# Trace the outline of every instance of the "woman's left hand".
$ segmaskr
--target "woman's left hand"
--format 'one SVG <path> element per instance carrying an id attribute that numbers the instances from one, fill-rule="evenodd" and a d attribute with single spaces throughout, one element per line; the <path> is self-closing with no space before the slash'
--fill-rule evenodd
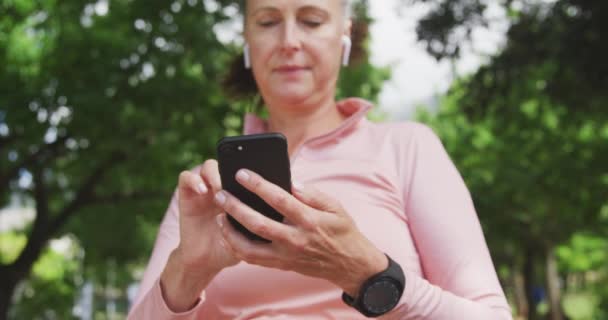
<path id="1" fill-rule="evenodd" d="M 285 223 L 275 221 L 252 209 L 224 190 L 216 194 L 216 203 L 253 233 L 272 241 L 272 243 L 265 243 L 249 240 L 234 228 L 228 221 L 225 213 L 217 217 L 228 247 L 236 257 L 251 264 L 297 272 L 304 275 L 325 279 L 340 287 L 351 296 L 356 296 L 359 288 L 367 278 L 385 269 L 389 265 L 386 256 L 367 239 L 358 229 L 353 220 L 336 200 L 313 188 L 298 186 L 295 182 L 292 191 L 292 195 L 253 172 L 241 168 L 236 176 L 238 182 L 250 191 L 256 194 L 285 217 Z"/>

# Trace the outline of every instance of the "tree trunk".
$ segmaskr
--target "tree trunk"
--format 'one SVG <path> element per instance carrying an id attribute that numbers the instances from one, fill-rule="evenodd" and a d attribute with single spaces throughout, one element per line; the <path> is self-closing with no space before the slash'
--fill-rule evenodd
<path id="1" fill-rule="evenodd" d="M 8 265 L 4 265 L 0 266 L 0 320 L 6 320 L 8 317 L 8 312 L 13 294 L 16 287 L 19 282 L 27 277 L 31 271 L 33 265 L 39 258 L 47 241 L 51 235 L 44 229 L 43 224 L 46 221 L 37 216 L 32 229 L 29 235 L 27 244 L 18 257 L 14 262 Z"/>
<path id="2" fill-rule="evenodd" d="M 529 314 L 529 306 L 526 293 L 525 279 L 521 271 L 521 265 L 516 263 L 513 267 L 514 273 L 513 278 L 513 282 L 515 301 L 516 306 L 517 310 L 517 318 L 526 318 Z"/>
<path id="3" fill-rule="evenodd" d="M 36 216 L 25 247 L 14 262 L 8 265 L 0 265 L 0 320 L 6 320 L 8 316 L 8 310 L 10 306 L 13 293 L 18 283 L 29 275 L 33 265 L 39 258 L 48 240 L 65 225 L 69 218 L 79 209 L 92 202 L 95 187 L 103 178 L 106 172 L 116 164 L 126 160 L 126 154 L 121 151 L 115 151 L 106 159 L 98 164 L 82 182 L 76 192 L 76 196 L 54 215 L 50 214 L 49 201 L 49 192 L 42 176 L 44 167 L 34 167 L 32 171 L 34 182 L 34 198 L 36 205 Z"/>
<path id="4" fill-rule="evenodd" d="M 51 235 L 44 227 L 45 219 L 37 216 L 31 231 L 28 237 L 28 241 L 25 247 L 14 262 L 8 265 L 0 266 L 0 320 L 6 320 L 8 316 L 8 311 L 15 288 L 19 282 L 27 278 L 31 271 L 34 264 L 40 256 L 46 243 Z"/>
<path id="5" fill-rule="evenodd" d="M 557 262 L 555 256 L 554 250 L 554 246 L 549 246 L 545 249 L 546 261 L 546 279 L 548 295 L 548 300 L 550 311 L 550 320 L 564 320 L 564 317 L 561 306 L 561 290 L 559 281 L 560 281 L 558 272 L 557 267 Z"/>
<path id="6" fill-rule="evenodd" d="M 534 288 L 535 274 L 534 267 L 534 258 L 535 250 L 528 244 L 525 249 L 525 256 L 524 261 L 523 272 L 525 292 L 528 308 L 528 313 L 526 319 L 531 320 L 537 320 L 536 305 L 533 294 Z"/>
<path id="7" fill-rule="evenodd" d="M 8 313 L 14 291 L 16 287 L 19 282 L 8 267 L 4 266 L 0 266 L 0 320 L 4 320 L 8 319 Z"/>

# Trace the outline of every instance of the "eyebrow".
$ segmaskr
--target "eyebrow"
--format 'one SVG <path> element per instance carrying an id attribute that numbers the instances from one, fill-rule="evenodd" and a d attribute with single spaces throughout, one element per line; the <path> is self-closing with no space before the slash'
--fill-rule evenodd
<path id="1" fill-rule="evenodd" d="M 327 10 L 317 6 L 310 5 L 306 5 L 298 9 L 298 11 L 309 12 L 313 11 L 314 12 L 319 12 L 325 17 L 329 17 L 330 15 L 328 11 Z"/>
<path id="2" fill-rule="evenodd" d="M 303 11 L 319 11 L 325 16 L 329 16 L 329 12 L 326 10 L 317 6 L 311 5 L 306 5 L 297 9 L 298 12 Z M 254 16 L 258 13 L 262 11 L 280 11 L 278 8 L 270 6 L 265 6 L 263 7 L 258 8 L 251 14 Z"/>
<path id="3" fill-rule="evenodd" d="M 258 12 L 263 11 L 278 11 L 277 7 L 265 6 L 263 7 L 258 8 L 252 12 L 252 15 L 256 15 Z"/>

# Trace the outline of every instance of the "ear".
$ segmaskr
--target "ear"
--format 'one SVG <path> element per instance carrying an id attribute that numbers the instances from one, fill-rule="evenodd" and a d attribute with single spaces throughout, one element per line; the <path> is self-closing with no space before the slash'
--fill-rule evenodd
<path id="1" fill-rule="evenodd" d="M 243 29 L 241 35 L 243 39 L 244 42 L 247 43 L 249 42 L 249 34 L 247 29 L 246 22 L 244 22 L 243 25 Z"/>
<path id="2" fill-rule="evenodd" d="M 248 26 L 249 20 L 247 17 L 247 8 L 245 8 L 245 10 L 242 15 L 242 20 L 243 18 L 242 25 L 242 32 L 241 34 L 243 39 L 245 43 L 248 43 L 249 41 L 249 37 Z"/>
<path id="3" fill-rule="evenodd" d="M 352 37 L 352 28 L 353 22 L 351 18 L 350 18 L 346 20 L 344 28 L 344 35 L 349 36 L 347 37 Z"/>

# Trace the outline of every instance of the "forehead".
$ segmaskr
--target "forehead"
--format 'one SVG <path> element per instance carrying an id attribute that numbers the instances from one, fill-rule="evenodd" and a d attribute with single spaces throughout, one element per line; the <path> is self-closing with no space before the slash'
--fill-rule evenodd
<path id="1" fill-rule="evenodd" d="M 250 13 L 263 8 L 279 10 L 296 10 L 305 7 L 317 7 L 326 10 L 326 11 L 339 13 L 342 9 L 342 2 L 345 0 L 246 0 L 247 11 Z"/>

